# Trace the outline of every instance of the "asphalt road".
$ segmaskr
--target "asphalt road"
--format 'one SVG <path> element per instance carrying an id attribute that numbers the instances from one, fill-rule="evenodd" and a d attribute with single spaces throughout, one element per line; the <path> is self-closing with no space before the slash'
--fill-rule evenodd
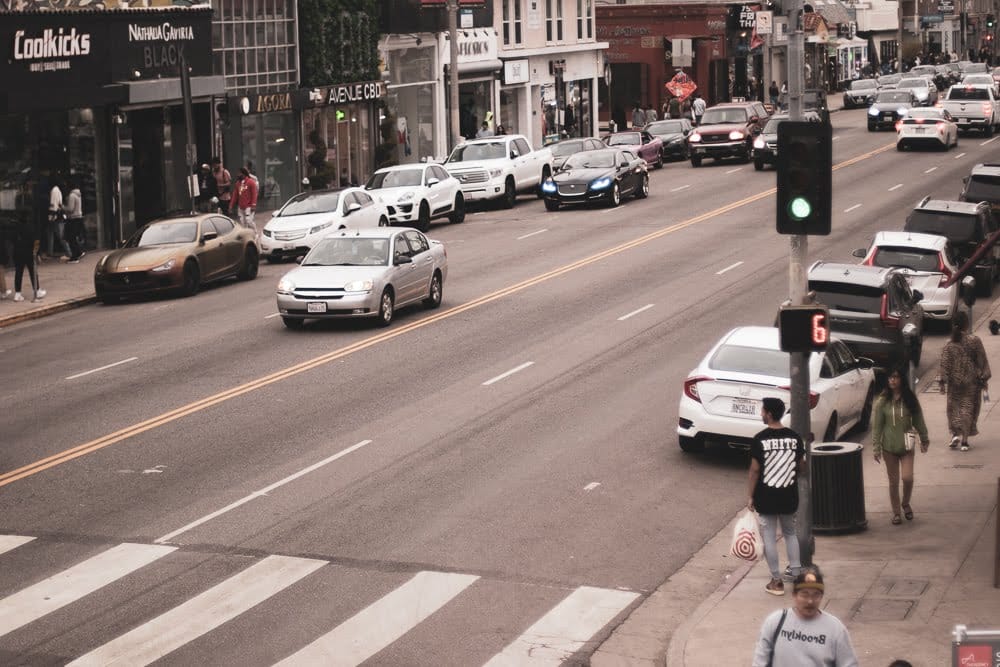
<path id="1" fill-rule="evenodd" d="M 727 451 L 682 456 L 674 434 L 679 390 L 688 371 L 723 333 L 737 324 L 770 324 L 788 292 L 788 240 L 774 233 L 774 171 L 754 172 L 752 164 L 708 163 L 699 169 L 677 162 L 651 174 L 651 197 L 615 208 L 549 212 L 534 198 L 522 197 L 515 209 L 478 211 L 460 225 L 436 224 L 428 235 L 445 243 L 451 265 L 441 310 L 404 309 L 387 331 L 356 322 L 319 322 L 293 333 L 275 315 L 274 286 L 288 265 L 264 265 L 257 281 L 219 285 L 192 298 L 84 308 L 5 330 L 0 337 L 0 664 L 60 664 L 89 653 L 81 664 L 102 664 L 117 655 L 125 663 L 271 665 L 325 636 L 343 664 L 473 665 L 502 652 L 539 619 L 556 619 L 533 630 L 558 636 L 560 621 L 578 629 L 582 657 L 648 592 L 664 581 L 725 524 L 744 501 L 745 458 Z M 893 133 L 867 133 L 863 109 L 834 114 L 834 234 L 809 239 L 809 258 L 846 261 L 879 230 L 899 229 L 908 210 L 924 195 L 954 199 L 970 167 L 992 155 L 999 141 L 970 135 L 949 153 L 896 153 Z M 105 556 L 123 572 L 105 585 L 89 584 L 90 558 Z M 921 369 L 933 367 L 943 335 L 929 337 Z M 417 608 L 429 616 L 398 620 L 394 611 Z M 361 648 L 347 652 L 336 628 Z M 297 654 L 296 662 L 315 664 L 316 654 Z M 7 534 L 36 538 L 16 547 Z"/>

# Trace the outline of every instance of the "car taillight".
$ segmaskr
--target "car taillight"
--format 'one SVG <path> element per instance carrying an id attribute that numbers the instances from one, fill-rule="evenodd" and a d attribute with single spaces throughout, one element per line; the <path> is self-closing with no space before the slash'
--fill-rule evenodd
<path id="1" fill-rule="evenodd" d="M 701 400 L 697 386 L 701 381 L 711 381 L 714 379 L 706 376 L 694 376 L 685 380 L 683 390 L 685 395 L 697 402 L 701 403 Z"/>
<path id="2" fill-rule="evenodd" d="M 890 315 L 888 309 L 888 295 L 883 293 L 881 301 L 880 318 L 884 326 L 888 328 L 899 328 L 900 324 L 900 318 Z"/>
<path id="3" fill-rule="evenodd" d="M 993 110 L 993 108 L 992 104 L 988 102 L 984 102 L 982 105 L 983 113 L 986 114 L 992 114 Z"/>
<path id="4" fill-rule="evenodd" d="M 903 123 L 904 122 L 900 120 L 895 123 L 895 130 L 898 132 L 900 129 Z"/>
<path id="5" fill-rule="evenodd" d="M 946 283 L 950 280 L 952 276 L 952 272 L 945 264 L 940 254 L 939 253 L 938 260 L 938 269 L 943 275 L 939 282 L 939 287 L 944 287 Z"/>
<path id="6" fill-rule="evenodd" d="M 816 408 L 818 404 L 819 398 L 819 394 L 814 391 L 809 391 L 809 406 L 810 410 Z M 788 385 L 776 387 L 782 390 L 790 391 L 791 387 Z"/>
<path id="7" fill-rule="evenodd" d="M 938 122 L 937 121 L 936 126 L 939 132 L 944 132 L 947 125 L 943 122 Z"/>

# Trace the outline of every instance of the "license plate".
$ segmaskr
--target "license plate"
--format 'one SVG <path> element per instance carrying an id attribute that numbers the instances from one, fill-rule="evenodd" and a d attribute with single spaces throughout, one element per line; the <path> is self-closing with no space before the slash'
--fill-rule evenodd
<path id="1" fill-rule="evenodd" d="M 760 411 L 757 400 L 751 399 L 733 398 L 731 405 L 731 413 L 735 414 L 755 416 L 759 414 Z"/>
<path id="2" fill-rule="evenodd" d="M 282 247 L 286 250 L 291 250 L 295 249 L 296 245 L 295 243 L 285 243 Z"/>
<path id="3" fill-rule="evenodd" d="M 327 304 L 324 302 L 308 302 L 307 305 L 307 313 L 327 313 Z"/>
<path id="4" fill-rule="evenodd" d="M 915 128 L 917 133 L 924 133 L 926 129 L 927 128 L 917 127 L 919 128 Z"/>

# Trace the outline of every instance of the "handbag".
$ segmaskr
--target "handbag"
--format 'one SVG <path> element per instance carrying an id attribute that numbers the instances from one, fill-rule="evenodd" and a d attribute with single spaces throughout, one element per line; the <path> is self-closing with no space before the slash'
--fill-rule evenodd
<path id="1" fill-rule="evenodd" d="M 734 528 L 730 551 L 731 554 L 741 559 L 751 562 L 757 562 L 763 553 L 762 540 L 756 518 L 753 512 L 747 510 L 738 520 Z"/>
<path id="2" fill-rule="evenodd" d="M 919 434 L 915 429 L 911 428 L 904 432 L 904 448 L 906 452 L 914 451 L 919 440 Z"/>

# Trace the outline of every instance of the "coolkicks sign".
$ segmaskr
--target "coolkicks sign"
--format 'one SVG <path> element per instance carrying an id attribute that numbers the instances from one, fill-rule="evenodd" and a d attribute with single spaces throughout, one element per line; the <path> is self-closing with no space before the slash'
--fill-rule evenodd
<path id="1" fill-rule="evenodd" d="M 13 60 L 27 62 L 28 71 L 35 72 L 70 70 L 74 57 L 85 56 L 91 54 L 91 36 L 89 32 L 79 32 L 75 26 L 68 29 L 60 27 L 43 29 L 39 35 L 32 34 L 25 30 L 16 30 L 13 37 Z"/>

